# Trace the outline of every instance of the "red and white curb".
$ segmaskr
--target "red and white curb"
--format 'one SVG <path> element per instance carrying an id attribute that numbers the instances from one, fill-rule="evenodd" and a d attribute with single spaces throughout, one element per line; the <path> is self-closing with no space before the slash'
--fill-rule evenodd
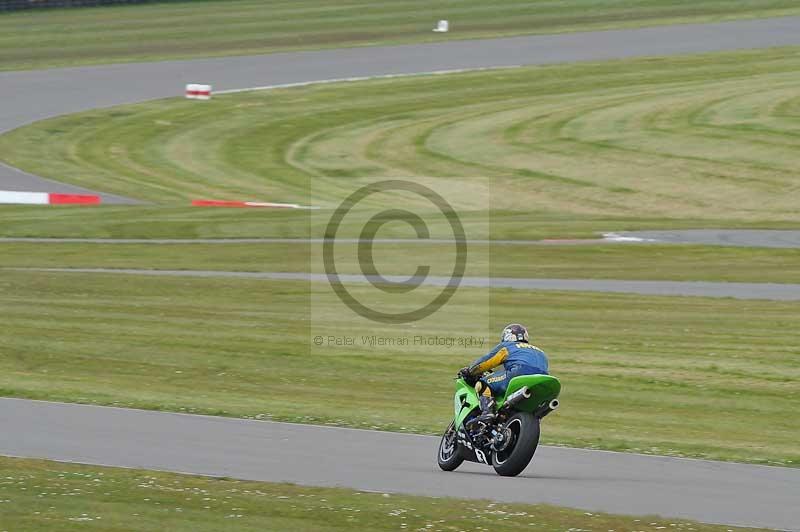
<path id="1" fill-rule="evenodd" d="M 318 207 L 312 206 L 305 206 L 297 204 L 266 202 L 240 201 L 216 200 L 192 200 L 191 205 L 199 207 L 222 207 L 245 208 L 249 207 L 258 208 L 277 208 L 300 209 L 318 209 Z"/>
<path id="2" fill-rule="evenodd" d="M 0 204 L 46 205 L 58 205 L 71 204 L 92 205 L 101 204 L 101 197 L 97 195 L 66 194 L 58 193 L 34 192 L 0 191 Z"/>

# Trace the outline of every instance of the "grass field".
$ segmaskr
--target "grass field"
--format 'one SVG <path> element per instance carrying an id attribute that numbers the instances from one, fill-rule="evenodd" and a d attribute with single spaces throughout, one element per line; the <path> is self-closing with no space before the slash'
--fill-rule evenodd
<path id="1" fill-rule="evenodd" d="M 668 3 L 656 0 L 568 0 L 559 2 L 528 0 L 516 0 L 490 4 L 476 0 L 453 2 L 417 0 L 353 0 L 332 4 L 323 0 L 216 0 L 86 9 L 30 11 L 0 14 L 0 70 L 9 70 L 103 63 L 251 54 L 289 50 L 437 41 L 527 34 L 619 28 L 676 23 L 688 23 L 800 14 L 798 3 L 788 0 L 753 0 L 730 2 L 715 0 L 673 0 Z M 430 32 L 438 19 L 451 20 L 452 33 L 440 34 Z"/>
<path id="2" fill-rule="evenodd" d="M 451 414 L 451 379 L 456 370 L 486 348 L 412 346 L 375 350 L 358 341 L 351 347 L 311 346 L 311 337 L 344 334 L 389 336 L 482 335 L 492 343 L 500 326 L 521 316 L 532 325 L 535 341 L 551 354 L 551 370 L 564 382 L 563 408 L 544 423 L 543 441 L 553 444 L 796 466 L 800 461 L 796 441 L 800 401 L 796 384 L 800 373 L 795 347 L 800 320 L 796 303 L 605 294 L 463 289 L 435 319 L 417 323 L 411 328 L 356 323 L 337 302 L 324 298 L 324 284 L 215 279 L 157 278 L 133 276 L 4 272 L 0 279 L 0 315 L 5 316 L 0 334 L 0 395 L 429 433 L 439 433 Z M 407 396 L 411 382 L 416 400 L 414 409 L 397 408 L 397 398 Z M 476 308 L 486 312 L 486 324 L 474 325 Z M 354 289 L 361 298 L 369 294 L 367 286 Z"/>
<path id="3" fill-rule="evenodd" d="M 88 208 L 61 206 L 40 207 L 7 205 L 0 209 L 0 237 L 33 237 L 140 238 L 144 239 L 165 238 L 322 237 L 331 215 L 330 209 L 311 211 L 240 209 L 210 209 L 162 205 L 144 206 L 107 206 Z M 660 217 L 597 216 L 537 211 L 507 212 L 503 211 L 458 212 L 466 229 L 487 227 L 490 238 L 532 240 L 574 238 L 600 238 L 604 232 L 655 229 L 735 228 L 770 229 L 797 229 L 797 222 L 770 220 L 767 212 L 760 221 L 742 221 L 734 219 L 703 219 Z M 357 237 L 363 226 L 345 221 L 341 230 L 342 237 Z M 387 225 L 381 234 L 388 237 L 407 238 L 415 236 Z M 444 235 L 442 222 L 431 219 L 431 230 Z"/>
<path id="4" fill-rule="evenodd" d="M 314 532 L 334 530 L 429 530 L 433 532 L 495 530 L 633 530 L 648 532 L 664 529 L 703 532 L 726 532 L 733 528 L 657 517 L 625 517 L 540 505 L 503 504 L 494 502 L 418 497 L 325 488 L 309 488 L 292 485 L 219 479 L 146 471 L 66 464 L 35 460 L 0 458 L 0 529 L 54 532 L 84 530 L 109 532 L 170 530 L 175 532 L 295 530 Z M 755 529 L 734 528 L 742 532 Z"/>
<path id="5" fill-rule="evenodd" d="M 66 116 L 37 123 L 0 136 L 0 160 L 41 175 L 154 203 L 136 206 L 89 208 L 2 207 L 0 236 L 156 238 L 322 237 L 333 207 L 354 188 L 375 178 L 405 176 L 422 183 L 442 183 L 468 229 L 495 239 L 591 238 L 607 231 L 670 228 L 798 228 L 799 49 L 771 50 L 535 68 L 330 85 L 217 97 L 204 103 L 172 99 Z M 502 325 L 515 320 L 530 323 L 535 341 L 551 355 L 551 369 L 563 382 L 562 408 L 543 423 L 543 442 L 549 444 L 799 467 L 798 303 L 610 294 L 463 289 L 434 318 L 399 327 L 355 320 L 321 283 L 49 273 L 1 269 L 0 276 L 0 396 L 6 396 L 434 434 L 450 422 L 453 372 L 487 350 Z M 516 35 L 800 14 L 794 1 L 585 0 L 436 3 L 419 0 L 330 2 L 230 0 L 0 14 L 0 70 Z M 611 516 L 557 508 L 376 494 L 0 458 L 0 530 L 398 530 L 731 530 L 671 520 Z M 699 246 L 471 246 L 469 275 L 558 278 L 800 282 L 800 250 L 714 248 Z M 313 271 L 316 250 L 306 244 L 130 245 L 0 243 L 0 268 L 84 267 L 283 271 Z M 447 246 L 377 246 L 380 273 L 408 274 L 408 260 L 448 270 Z M 188 199 L 203 197 L 300 202 L 322 206 L 318 212 L 283 212 L 188 208 Z M 370 348 L 365 336 L 430 338 L 443 335 L 479 337 L 484 346 Z M 362 285 L 351 289 L 358 298 L 392 309 L 396 301 Z M 356 271 L 353 246 L 344 245 L 340 272 Z M 446 36 L 429 32 L 437 18 L 450 18 L 454 31 Z M 353 336 L 348 347 L 314 343 L 312 339 Z M 340 236 L 358 236 L 363 219 L 347 221 Z M 380 236 L 410 237 L 407 227 L 389 226 Z M 402 197 L 378 206 L 420 206 Z M 411 298 L 429 299 L 434 289 L 421 287 Z"/>
<path id="6" fill-rule="evenodd" d="M 762 249 L 703 246 L 601 244 L 597 245 L 538 246 L 524 245 L 489 245 L 472 243 L 469 247 L 466 275 L 527 278 L 565 278 L 800 283 L 800 249 Z M 0 268 L 135 268 L 173 270 L 207 270 L 261 272 L 322 272 L 322 267 L 316 259 L 320 251 L 305 243 L 257 244 L 154 244 L 0 243 Z M 453 268 L 452 244 L 376 244 L 374 255 L 379 272 L 389 275 L 410 275 L 418 264 L 431 266 L 431 275 L 447 275 Z M 341 273 L 359 273 L 360 269 L 356 244 L 337 244 L 337 265 Z M 413 255 L 413 264 L 408 263 L 408 255 Z"/>
<path id="7" fill-rule="evenodd" d="M 591 237 L 602 231 L 643 228 L 720 227 L 797 228 L 798 98 L 800 59 L 795 48 L 763 51 L 537 68 L 314 87 L 220 97 L 209 102 L 159 101 L 48 120 L 0 136 L 0 159 L 41 175 L 156 202 L 161 205 L 83 209 L 4 208 L 0 214 L 0 234 L 20 236 L 210 237 L 321 236 L 333 206 L 357 186 L 377 177 L 400 176 L 449 185 L 448 196 L 466 222 L 494 238 Z M 767 301 L 465 289 L 435 319 L 401 330 L 356 322 L 317 285 L 229 279 L 193 279 L 3 271 L 0 281 L 1 344 L 0 391 L 2 395 L 431 433 L 441 431 L 450 413 L 452 374 L 484 349 L 370 349 L 362 345 L 313 349 L 312 335 L 356 334 L 482 335 L 493 339 L 501 325 L 515 320 L 530 323 L 537 342 L 552 355 L 552 370 L 564 381 L 564 408 L 545 422 L 544 440 L 554 444 L 797 466 L 798 407 L 797 304 Z M 511 247 L 497 261 L 486 247 L 473 246 L 478 262 L 493 274 L 513 276 L 798 282 L 797 251 L 665 246 Z M 305 245 L 130 246 L 0 244 L 0 265 L 7 267 L 88 266 L 301 271 L 311 263 Z M 247 198 L 317 204 L 324 209 L 303 213 L 190 209 L 185 205 L 190 197 Z M 409 258 L 439 264 L 441 247 L 386 247 L 382 272 L 409 273 L 399 264 Z M 410 380 L 421 405 L 413 410 L 397 409 L 396 397 L 407 393 Z M 403 198 L 382 205 L 419 206 Z M 343 234 L 357 237 L 360 226 L 354 222 Z"/>
<path id="8" fill-rule="evenodd" d="M 41 122 L 0 136 L 0 159 L 23 169 L 76 184 L 156 202 L 184 205 L 190 197 L 248 198 L 332 206 L 357 185 L 377 177 L 402 176 L 453 182 L 448 200 L 462 210 L 492 209 L 492 222 L 517 213 L 537 212 L 567 216 L 693 219 L 750 222 L 797 222 L 798 108 L 795 88 L 800 78 L 800 56 L 795 48 L 659 59 L 645 59 L 322 86 L 224 96 L 205 103 L 172 99 L 78 114 Z"/>

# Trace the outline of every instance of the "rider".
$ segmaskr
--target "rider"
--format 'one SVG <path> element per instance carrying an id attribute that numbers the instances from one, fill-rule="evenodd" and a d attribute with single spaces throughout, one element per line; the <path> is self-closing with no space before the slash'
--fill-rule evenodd
<path id="1" fill-rule="evenodd" d="M 467 382 L 474 385 L 480 399 L 481 414 L 476 420 L 481 421 L 488 421 L 494 418 L 494 396 L 502 396 L 512 378 L 520 375 L 541 374 L 547 374 L 549 365 L 546 354 L 536 346 L 530 344 L 528 330 L 522 325 L 514 323 L 506 326 L 502 332 L 499 344 L 493 348 L 490 352 L 474 361 L 471 365 L 460 370 L 459 375 Z M 492 370 L 501 365 L 505 366 L 503 371 L 496 371 L 484 377 L 480 377 L 484 372 Z"/>

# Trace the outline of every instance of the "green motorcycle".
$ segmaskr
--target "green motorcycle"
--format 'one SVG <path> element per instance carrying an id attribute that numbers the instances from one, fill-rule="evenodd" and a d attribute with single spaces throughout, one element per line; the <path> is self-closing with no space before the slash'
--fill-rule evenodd
<path id="1" fill-rule="evenodd" d="M 516 476 L 526 468 L 535 453 L 539 440 L 541 419 L 558 408 L 561 385 L 558 379 L 549 375 L 538 374 L 519 376 L 512 378 L 502 399 L 498 399 L 496 405 L 497 414 L 493 420 L 486 422 L 476 419 L 480 413 L 480 401 L 475 389 L 462 378 L 456 378 L 455 417 L 441 439 L 438 455 L 438 466 L 445 471 L 453 471 L 466 460 L 493 466 L 498 474 L 504 476 Z"/>

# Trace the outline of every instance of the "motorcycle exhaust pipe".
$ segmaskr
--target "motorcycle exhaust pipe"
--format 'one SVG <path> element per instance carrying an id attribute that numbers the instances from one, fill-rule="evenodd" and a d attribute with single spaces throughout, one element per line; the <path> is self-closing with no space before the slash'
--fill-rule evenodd
<path id="1" fill-rule="evenodd" d="M 535 412 L 536 417 L 541 418 L 545 417 L 547 415 L 558 408 L 560 403 L 559 403 L 558 399 L 553 399 L 546 405 L 545 405 Z"/>
<path id="2" fill-rule="evenodd" d="M 505 406 L 511 407 L 526 399 L 530 398 L 532 394 L 528 387 L 523 387 L 512 394 L 506 399 Z"/>

